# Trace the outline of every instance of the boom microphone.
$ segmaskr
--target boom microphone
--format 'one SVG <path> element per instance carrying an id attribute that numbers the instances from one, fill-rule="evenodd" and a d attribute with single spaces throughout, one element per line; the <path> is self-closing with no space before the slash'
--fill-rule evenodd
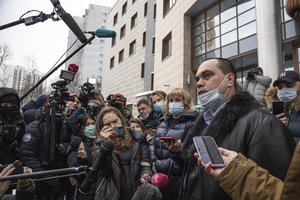
<path id="1" fill-rule="evenodd" d="M 56 12 L 59 16 L 65 23 L 69 28 L 83 44 L 84 43 L 88 40 L 87 39 L 86 37 L 76 22 L 71 15 L 64 10 L 60 4 L 59 0 L 51 0 L 51 4 L 52 3 L 54 7 Z"/>
<path id="2" fill-rule="evenodd" d="M 100 38 L 112 38 L 116 36 L 116 32 L 112 30 L 104 29 L 98 29 L 95 31 L 86 31 L 83 33 L 88 33 L 94 35 L 95 35 Z"/>
<path id="3" fill-rule="evenodd" d="M 112 142 L 110 141 L 105 141 L 102 145 L 99 150 L 95 152 L 95 158 L 93 161 L 92 167 L 90 168 L 88 173 L 80 187 L 79 191 L 84 194 L 88 193 L 92 184 L 97 176 L 98 170 L 103 169 L 106 163 L 105 161 L 107 157 L 107 156 L 111 154 L 113 150 L 114 146 Z"/>
<path id="4" fill-rule="evenodd" d="M 70 174 L 78 172 L 85 171 L 87 170 L 87 167 L 85 166 L 81 166 L 77 167 L 74 167 L 58 169 L 51 170 L 41 171 L 30 173 L 13 175 L 5 176 L 1 176 L 0 178 L 0 182 L 3 181 L 14 180 L 18 179 L 31 178 L 43 176 L 53 175 L 64 174 Z"/>
<path id="5" fill-rule="evenodd" d="M 81 139 L 80 137 L 76 136 L 74 136 L 69 145 L 67 149 L 66 154 L 67 156 L 72 153 L 72 152 L 77 150 L 78 149 L 80 145 L 82 140 Z"/>

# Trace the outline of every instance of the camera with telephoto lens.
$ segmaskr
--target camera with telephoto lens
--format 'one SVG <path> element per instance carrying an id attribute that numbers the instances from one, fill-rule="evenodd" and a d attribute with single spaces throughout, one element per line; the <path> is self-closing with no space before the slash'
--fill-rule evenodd
<path id="1" fill-rule="evenodd" d="M 25 132 L 25 123 L 21 122 L 18 122 L 11 124 L 0 121 L 0 144 L 3 145 L 1 144 L 7 145 L 12 144 L 15 142 L 16 142 L 20 141 Z"/>
<path id="2" fill-rule="evenodd" d="M 81 87 L 81 90 L 79 95 L 79 99 L 84 99 L 88 100 L 95 99 L 95 96 L 93 92 L 94 88 L 94 85 L 88 82 L 84 83 Z"/>

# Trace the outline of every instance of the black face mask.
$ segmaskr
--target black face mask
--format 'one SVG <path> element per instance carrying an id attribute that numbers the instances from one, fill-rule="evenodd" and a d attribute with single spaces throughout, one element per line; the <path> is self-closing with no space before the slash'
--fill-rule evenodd
<path id="1" fill-rule="evenodd" d="M 19 108 L 16 106 L 0 106 L 0 110 L 1 114 L 3 117 L 5 119 L 10 122 L 12 122 L 19 118 L 20 114 Z"/>

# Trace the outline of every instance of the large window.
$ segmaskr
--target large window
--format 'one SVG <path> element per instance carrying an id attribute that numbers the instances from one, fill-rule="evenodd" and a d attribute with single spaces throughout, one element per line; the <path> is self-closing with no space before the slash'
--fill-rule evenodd
<path id="1" fill-rule="evenodd" d="M 123 4 L 122 9 L 122 17 L 127 11 L 127 1 Z"/>
<path id="2" fill-rule="evenodd" d="M 148 4 L 147 1 L 144 5 L 144 17 L 148 16 L 147 15 Z"/>
<path id="3" fill-rule="evenodd" d="M 116 42 L 116 37 L 114 37 L 112 38 L 111 47 L 115 46 Z"/>
<path id="4" fill-rule="evenodd" d="M 135 53 L 136 51 L 136 40 L 135 40 L 131 42 L 129 46 L 129 56 Z"/>
<path id="5" fill-rule="evenodd" d="M 154 8 L 153 13 L 153 20 L 157 19 L 156 18 L 156 15 L 157 5 L 155 4 L 154 3 L 153 10 Z"/>
<path id="6" fill-rule="evenodd" d="M 167 57 L 171 56 L 172 50 L 172 32 L 171 32 L 163 39 L 162 44 L 162 60 L 166 59 Z"/>
<path id="7" fill-rule="evenodd" d="M 163 0 L 163 16 L 165 16 L 173 6 L 176 2 L 176 0 Z"/>
<path id="8" fill-rule="evenodd" d="M 141 66 L 141 78 L 144 78 L 145 74 L 145 63 L 142 63 Z"/>
<path id="9" fill-rule="evenodd" d="M 112 57 L 110 60 L 110 69 L 114 68 L 114 64 L 115 60 L 114 62 L 115 58 L 116 57 Z"/>
<path id="10" fill-rule="evenodd" d="M 137 21 L 138 15 L 136 12 L 131 18 L 131 29 L 135 27 L 137 25 Z"/>
<path id="11" fill-rule="evenodd" d="M 120 39 L 121 39 L 125 36 L 126 32 L 126 24 L 125 24 L 121 27 L 120 32 Z"/>
<path id="12" fill-rule="evenodd" d="M 118 20 L 118 14 L 117 12 L 114 16 L 113 21 L 113 26 L 115 26 L 117 24 Z"/>
<path id="13" fill-rule="evenodd" d="M 192 44 L 193 66 L 197 68 L 202 61 L 208 58 L 217 56 L 220 57 L 231 57 L 257 48 L 257 44 L 253 40 L 256 33 L 256 23 L 255 0 L 222 0 L 224 1 L 219 1 L 198 15 L 193 17 L 192 24 Z"/>
<path id="14" fill-rule="evenodd" d="M 155 52 L 155 37 L 153 37 L 152 40 L 152 54 L 156 53 Z"/>
<path id="15" fill-rule="evenodd" d="M 124 49 L 122 49 L 119 53 L 119 60 L 118 61 L 119 63 L 124 61 Z"/>
<path id="16" fill-rule="evenodd" d="M 142 42 L 142 46 L 143 48 L 146 44 L 146 30 L 143 34 Z"/>

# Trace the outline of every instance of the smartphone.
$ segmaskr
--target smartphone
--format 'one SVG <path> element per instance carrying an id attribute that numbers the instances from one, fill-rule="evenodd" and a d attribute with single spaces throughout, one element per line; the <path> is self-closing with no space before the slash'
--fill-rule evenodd
<path id="1" fill-rule="evenodd" d="M 171 137 L 158 137 L 159 139 L 165 142 L 170 141 L 177 140 L 175 138 Z"/>
<path id="2" fill-rule="evenodd" d="M 272 113 L 275 115 L 282 113 L 284 113 L 284 102 L 272 102 Z"/>
<path id="3" fill-rule="evenodd" d="M 212 163 L 212 167 L 215 168 L 220 168 L 225 167 L 225 163 L 219 151 L 215 141 L 213 137 L 209 136 L 197 136 L 193 138 L 193 140 L 194 144 L 198 153 L 201 157 L 202 161 L 202 165 L 204 166 L 210 162 Z"/>
<path id="4" fill-rule="evenodd" d="M 10 175 L 23 174 L 23 166 L 21 162 L 13 162 L 15 163 L 10 163 L 14 165 L 15 169 Z M 6 164 L 8 165 L 0 165 L 0 173 L 2 172 L 4 168 L 5 168 L 9 165 L 11 164 Z"/>

